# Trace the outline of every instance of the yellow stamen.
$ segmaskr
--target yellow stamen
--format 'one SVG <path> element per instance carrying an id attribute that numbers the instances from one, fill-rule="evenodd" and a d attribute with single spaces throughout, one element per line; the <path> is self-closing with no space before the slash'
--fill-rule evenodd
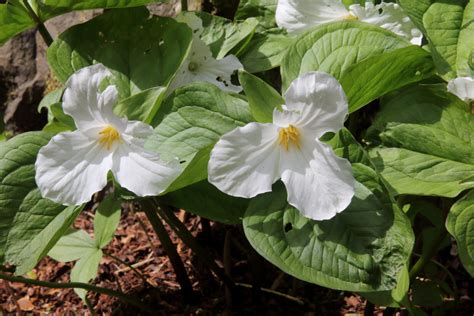
<path id="1" fill-rule="evenodd" d="M 299 150 L 300 148 L 300 134 L 298 129 L 292 125 L 287 126 L 289 127 L 279 129 L 279 134 L 278 141 L 281 146 L 282 146 L 288 151 L 291 144 L 294 144 Z"/>
<path id="2" fill-rule="evenodd" d="M 120 140 L 120 135 L 118 131 L 112 126 L 111 125 L 107 125 L 106 127 L 102 129 L 99 133 L 99 143 L 108 149 L 109 151 L 114 142 Z"/>
<path id="3" fill-rule="evenodd" d="M 354 21 L 358 20 L 358 17 L 351 13 L 347 14 L 349 15 L 346 15 L 343 19 L 347 21 Z"/>

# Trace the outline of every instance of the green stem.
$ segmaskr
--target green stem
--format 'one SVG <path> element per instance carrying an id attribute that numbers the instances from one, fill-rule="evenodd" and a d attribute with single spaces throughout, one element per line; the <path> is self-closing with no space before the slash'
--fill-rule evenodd
<path id="1" fill-rule="evenodd" d="M 165 205 L 163 205 L 156 201 L 154 201 L 157 207 L 156 208 L 159 214 L 170 226 L 178 235 L 199 257 L 202 260 L 207 264 L 208 268 L 218 276 L 231 290 L 235 288 L 235 285 L 231 278 L 218 266 L 209 254 L 197 241 L 182 222 L 177 218 L 169 207 Z"/>
<path id="2" fill-rule="evenodd" d="M 188 11 L 188 1 L 186 0 L 181 0 L 181 10 L 184 11 Z"/>
<path id="3" fill-rule="evenodd" d="M 88 309 L 91 315 L 91 316 L 95 316 L 96 314 L 94 310 L 94 308 L 90 300 L 86 297 L 85 298 L 85 302 Z"/>
<path id="4" fill-rule="evenodd" d="M 163 224 L 160 219 L 157 215 L 155 211 L 155 206 L 150 200 L 144 199 L 139 202 L 143 205 L 143 210 L 148 218 L 161 243 L 169 258 L 174 270 L 176 274 L 177 280 L 180 285 L 183 295 L 187 301 L 191 301 L 194 295 L 191 282 L 181 259 Z"/>
<path id="5" fill-rule="evenodd" d="M 372 303 L 368 301 L 367 300 L 364 310 L 364 316 L 373 316 L 375 309 L 375 305 Z"/>
<path id="6" fill-rule="evenodd" d="M 430 245 L 429 249 L 423 253 L 420 257 L 412 267 L 409 273 L 410 279 L 414 280 L 418 274 L 422 271 L 426 264 L 430 262 L 433 256 L 436 254 L 441 243 L 447 235 L 447 232 L 448 231 L 444 230 L 440 232 Z"/>
<path id="7" fill-rule="evenodd" d="M 275 295 L 281 297 L 285 298 L 294 302 L 298 304 L 299 305 L 305 305 L 304 301 L 300 299 L 287 294 L 276 291 L 270 289 L 264 288 L 260 288 L 261 291 L 267 293 Z M 235 285 L 251 289 L 253 288 L 253 285 L 244 283 L 235 283 Z"/>
<path id="8" fill-rule="evenodd" d="M 148 282 L 144 275 L 141 273 L 132 265 L 113 255 L 105 252 L 103 252 L 104 254 L 105 255 L 122 264 L 126 266 L 132 270 L 136 275 L 142 279 L 145 284 L 149 283 Z"/>
<path id="9" fill-rule="evenodd" d="M 0 279 L 6 280 L 12 282 L 16 282 L 46 287 L 51 288 L 63 288 L 61 289 L 80 288 L 86 290 L 119 298 L 119 299 L 144 311 L 153 314 L 156 312 L 145 307 L 143 303 L 139 301 L 132 298 L 124 293 L 109 289 L 101 287 L 95 286 L 91 284 L 77 282 L 63 283 L 50 282 L 31 279 L 9 275 L 0 272 Z"/>
<path id="10" fill-rule="evenodd" d="M 31 18 L 36 24 L 40 33 L 40 34 L 47 45 L 48 46 L 49 46 L 53 43 L 53 39 L 51 35 L 48 31 L 44 24 L 39 17 L 35 12 L 28 2 L 27 0 L 23 0 L 23 3 L 28 12 L 28 13 Z"/>

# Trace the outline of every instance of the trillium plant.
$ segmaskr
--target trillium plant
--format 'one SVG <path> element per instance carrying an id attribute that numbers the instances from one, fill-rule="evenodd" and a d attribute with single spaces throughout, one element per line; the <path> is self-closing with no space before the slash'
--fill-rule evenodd
<path id="1" fill-rule="evenodd" d="M 114 295 L 144 310 L 147 305 L 118 291 L 92 286 L 107 245 L 113 240 L 123 207 L 145 213 L 169 257 L 185 299 L 194 296 L 188 276 L 163 222 L 183 240 L 230 293 L 244 291 L 193 236 L 173 212 L 179 209 L 214 222 L 241 227 L 252 248 L 270 263 L 299 280 L 336 290 L 355 292 L 365 300 L 367 314 L 377 305 L 421 315 L 457 297 L 455 282 L 444 280 L 451 273 L 439 253 L 455 247 L 465 275 L 474 275 L 474 137 L 474 0 L 387 1 L 321 0 L 237 0 L 231 19 L 199 10 L 190 12 L 185 0 L 174 16 L 154 16 L 146 6 L 156 1 L 71 1 L 37 0 L 0 3 L 0 45 L 28 28 L 37 27 L 48 47 L 47 60 L 59 88 L 46 93 L 38 108 L 48 112 L 48 121 L 42 130 L 26 132 L 0 142 L 0 251 L 1 279 L 34 282 L 24 276 L 46 256 L 62 262 L 75 262 L 69 276 L 78 294 L 93 311 L 86 290 Z M 52 38 L 43 22 L 71 10 L 108 9 Z M 94 236 L 72 227 L 81 212 L 94 213 Z M 419 299 L 429 292 L 442 301 Z"/>

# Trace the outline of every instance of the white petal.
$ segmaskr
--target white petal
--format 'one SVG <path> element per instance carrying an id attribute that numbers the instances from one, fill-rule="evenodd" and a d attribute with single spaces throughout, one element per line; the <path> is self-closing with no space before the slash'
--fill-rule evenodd
<path id="1" fill-rule="evenodd" d="M 291 124 L 297 127 L 303 127 L 312 130 L 315 137 L 319 138 L 325 133 L 330 131 L 336 132 L 342 128 L 345 119 L 348 113 L 348 105 L 346 96 L 340 83 L 331 75 L 321 72 L 309 72 L 296 78 L 290 86 L 285 95 L 285 110 L 281 112 L 274 110 L 273 121 L 277 126 L 285 127 Z"/>
<path id="2" fill-rule="evenodd" d="M 196 79 L 203 81 L 211 83 L 219 87 L 221 90 L 231 92 L 238 93 L 243 90 L 241 86 L 237 86 L 231 83 L 231 75 L 236 71 L 243 68 L 243 66 L 240 62 L 237 57 L 233 55 L 229 55 L 220 60 L 216 60 L 212 58 L 206 61 L 208 62 L 202 64 L 201 69 Z"/>
<path id="3" fill-rule="evenodd" d="M 448 91 L 455 95 L 462 100 L 466 102 L 470 102 L 474 101 L 474 78 L 466 77 L 460 77 L 455 79 L 448 82 L 448 86 L 447 87 Z"/>
<path id="4" fill-rule="evenodd" d="M 144 196 L 157 195 L 165 191 L 172 182 L 177 178 L 181 171 L 181 167 L 176 158 L 169 161 L 165 161 L 161 159 L 159 154 L 150 152 L 144 149 L 144 143 L 147 137 L 151 135 L 153 130 L 152 127 L 139 121 L 132 121 L 127 124 L 126 131 L 122 134 L 122 143 L 118 146 L 114 156 L 114 164 L 112 170 L 117 181 L 125 188 L 139 196 Z"/>
<path id="5" fill-rule="evenodd" d="M 198 36 L 200 36 L 203 30 L 203 24 L 201 18 L 198 17 L 195 12 L 183 11 L 177 17 L 176 15 L 176 20 L 179 22 L 187 24 L 189 28 L 191 28 L 193 35 Z"/>
<path id="6" fill-rule="evenodd" d="M 105 77 L 109 76 L 110 72 L 101 64 L 96 64 L 79 70 L 71 76 L 66 84 L 66 88 L 63 97 L 63 109 L 65 113 L 70 115 L 74 120 L 78 129 L 84 131 L 101 127 L 105 125 L 113 125 L 117 130 L 122 131 L 126 124 L 112 112 L 113 108 L 118 99 L 118 92 L 115 86 L 108 86 L 101 94 L 98 87 Z"/>
<path id="7" fill-rule="evenodd" d="M 345 18 L 349 15 L 349 11 L 345 7 L 340 0 L 279 0 L 278 3 L 276 13 L 276 21 L 279 27 L 284 28 L 291 34 L 297 34 L 309 29 L 317 25 L 333 21 L 341 20 Z"/>
<path id="8" fill-rule="evenodd" d="M 239 86 L 236 86 L 232 84 L 230 79 L 233 72 L 243 67 L 242 65 L 236 57 L 231 55 L 217 61 L 212 55 L 210 48 L 201 40 L 198 38 L 194 37 L 193 41 L 192 50 L 173 80 L 169 86 L 168 90 L 168 94 L 180 87 L 193 82 L 207 82 L 215 85 L 225 91 L 234 92 L 239 92 L 243 89 Z"/>
<path id="9" fill-rule="evenodd" d="M 273 183 L 279 179 L 278 164 L 279 164 L 278 127 L 272 124 L 250 123 L 243 127 L 237 128 L 221 137 L 211 152 L 210 160 L 208 166 L 208 180 L 221 191 L 233 196 L 250 198 L 262 193 L 271 191 Z"/>
<path id="10" fill-rule="evenodd" d="M 308 131 L 301 130 L 302 141 L 300 150 L 282 151 L 281 166 L 282 180 L 287 188 L 288 198 L 288 202 L 299 210 L 306 217 L 316 220 L 327 220 L 346 209 L 350 203 L 354 193 L 355 180 L 352 174 L 351 165 L 347 160 L 337 157 L 329 146 L 309 137 L 305 137 Z"/>
<path id="11" fill-rule="evenodd" d="M 391 31 L 396 34 L 409 40 L 413 45 L 421 45 L 423 34 L 415 25 L 399 5 L 395 3 L 382 3 L 375 6 L 371 2 L 366 2 L 365 7 L 358 5 L 358 4 L 350 6 L 350 10 L 353 15 L 357 17 L 360 21 L 376 25 Z"/>
<path id="12" fill-rule="evenodd" d="M 96 141 L 89 138 L 79 131 L 61 133 L 54 136 L 48 144 L 40 149 L 35 165 L 36 171 L 36 182 L 40 190 L 43 197 L 47 198 L 59 203 L 67 205 L 76 205 L 87 202 L 91 199 L 92 194 L 102 189 L 107 184 L 107 174 L 112 166 L 112 152 L 107 150 Z"/>

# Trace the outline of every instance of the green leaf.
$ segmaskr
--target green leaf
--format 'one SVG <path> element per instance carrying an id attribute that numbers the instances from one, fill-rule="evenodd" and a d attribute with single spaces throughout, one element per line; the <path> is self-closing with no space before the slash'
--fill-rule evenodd
<path id="1" fill-rule="evenodd" d="M 413 304 L 421 306 L 428 308 L 433 308 L 440 307 L 443 303 L 443 296 L 440 287 L 434 282 L 430 280 L 423 280 L 416 279 L 412 285 L 413 297 Z"/>
<path id="2" fill-rule="evenodd" d="M 206 181 L 193 184 L 184 188 L 167 194 L 163 196 L 163 201 L 167 204 L 209 219 L 227 224 L 241 224 L 244 213 L 249 204 L 249 200 L 230 196 L 223 193 Z"/>
<path id="3" fill-rule="evenodd" d="M 290 46 L 295 43 L 296 38 L 288 36 L 284 30 L 276 28 L 255 33 L 246 49 L 239 58 L 247 71 L 251 73 L 261 72 L 275 68 L 280 66 L 285 55 Z"/>
<path id="4" fill-rule="evenodd" d="M 93 252 L 99 248 L 89 234 L 83 230 L 70 229 L 65 235 L 61 237 L 54 247 L 49 251 L 48 255 L 55 260 L 61 262 L 68 262 L 77 260 L 85 256 L 85 254 L 89 252 Z"/>
<path id="5" fill-rule="evenodd" d="M 34 180 L 35 174 L 34 165 L 37 153 L 41 147 L 49 142 L 51 135 L 43 132 L 32 132 L 22 134 L 11 139 L 2 145 L 0 149 L 0 262 L 18 265 L 18 273 L 24 273 L 35 266 L 37 262 L 41 259 L 60 237 L 80 211 L 81 207 L 66 207 L 42 198 Z"/>
<path id="6" fill-rule="evenodd" d="M 30 28 L 35 26 L 35 24 L 30 17 L 28 13 L 24 7 L 20 5 L 14 5 L 9 3 L 0 4 L 0 46 L 4 44 L 7 40 L 16 35 Z"/>
<path id="7" fill-rule="evenodd" d="M 97 275 L 98 267 L 103 255 L 102 251 L 95 241 L 90 237 L 88 233 L 83 230 L 78 230 L 70 229 L 68 233 L 62 237 L 54 247 L 48 254 L 52 258 L 57 261 L 66 262 L 78 260 L 71 271 L 70 278 L 71 282 L 78 282 L 87 283 Z M 84 301 L 87 291 L 82 289 L 73 289 Z"/>
<path id="8" fill-rule="evenodd" d="M 241 0 L 235 14 L 235 20 L 243 20 L 247 18 L 254 17 L 259 20 L 259 25 L 266 27 L 276 27 L 275 14 L 278 0 Z"/>
<path id="9" fill-rule="evenodd" d="M 282 96 L 268 84 L 261 79 L 244 71 L 239 71 L 239 80 L 248 99 L 250 110 L 254 118 L 259 122 L 272 122 L 273 118 L 273 112 L 274 108 L 280 108 L 285 102 Z"/>
<path id="10" fill-rule="evenodd" d="M 287 204 L 284 186 L 277 186 L 272 193 L 261 195 L 252 200 L 243 220 L 245 234 L 253 247 L 268 260 L 287 273 L 305 281 L 334 289 L 352 291 L 366 292 L 391 290 L 396 287 L 398 275 L 410 254 L 414 238 L 409 221 L 401 211 L 381 194 L 373 193 L 363 183 L 357 183 L 355 196 L 350 206 L 344 211 L 329 221 L 313 221 L 302 216 L 300 212 Z M 366 178 L 376 182 L 376 175 L 367 167 L 360 165 L 354 169 L 357 180 Z"/>
<path id="11" fill-rule="evenodd" d="M 433 56 L 439 72 L 445 79 L 451 79 L 463 76 L 474 76 L 474 70 L 469 65 L 469 60 L 474 50 L 474 38 L 472 35 L 474 32 L 474 1 L 458 0 L 453 0 L 448 2 L 443 0 L 432 0 L 430 5 L 423 14 L 423 23 Z"/>
<path id="12" fill-rule="evenodd" d="M 61 98 L 64 90 L 63 88 L 60 88 L 50 92 L 43 98 L 38 106 L 38 112 L 41 112 L 45 108 L 48 112 L 48 122 L 51 122 L 54 118 L 54 116 L 51 110 L 51 108 L 53 105 L 61 102 Z"/>
<path id="13" fill-rule="evenodd" d="M 405 299 L 410 287 L 410 283 L 409 272 L 406 264 L 399 274 L 397 281 L 397 286 L 393 290 L 389 291 L 362 293 L 362 296 L 366 298 L 371 302 L 377 305 L 382 305 L 384 306 L 397 308 L 404 304 L 401 303 Z"/>
<path id="14" fill-rule="evenodd" d="M 417 82 L 430 77 L 434 75 L 435 69 L 431 56 L 428 52 L 417 46 L 410 46 L 408 47 L 399 49 L 377 56 L 368 58 L 350 67 L 345 71 L 340 80 L 349 101 L 349 112 L 353 112 L 383 95 L 409 84 Z"/>
<path id="15" fill-rule="evenodd" d="M 203 12 L 196 12 L 196 15 L 203 21 L 203 28 L 201 38 L 210 48 L 213 54 L 217 59 L 221 59 L 231 52 L 238 56 L 240 51 L 245 48 L 246 41 L 253 35 L 258 24 L 257 20 L 253 18 L 250 18 L 238 23 L 234 23 L 227 19 Z"/>
<path id="16" fill-rule="evenodd" d="M 91 280 L 95 278 L 98 272 L 99 265 L 103 255 L 102 251 L 99 248 L 94 250 L 86 253 L 81 259 L 77 261 L 71 272 L 70 276 L 71 282 L 78 282 L 87 283 Z M 87 290 L 75 288 L 74 290 L 82 300 L 85 300 Z"/>
<path id="17" fill-rule="evenodd" d="M 470 112 L 469 106 L 447 91 L 444 85 L 421 85 L 402 90 L 383 101 L 382 110 L 369 130 L 368 137 L 374 143 L 378 142 L 388 148 L 376 148 L 370 152 L 374 162 L 396 194 L 429 195 L 451 197 L 455 197 L 463 190 L 474 187 L 474 183 L 470 181 L 464 181 L 474 176 L 474 117 Z"/>
<path id="18" fill-rule="evenodd" d="M 94 221 L 94 227 L 95 243 L 98 248 L 103 248 L 108 245 L 111 240 L 112 240 L 119 223 L 121 214 L 121 201 L 113 195 L 108 195 L 101 203 L 97 210 L 95 214 Z"/>
<path id="19" fill-rule="evenodd" d="M 112 70 L 113 76 L 111 83 L 116 85 L 122 99 L 151 88 L 167 85 L 172 77 L 180 66 L 188 52 L 192 37 L 191 30 L 185 25 L 170 18 L 151 16 L 146 8 L 132 8 L 125 10 L 111 10 L 83 24 L 74 26 L 60 35 L 48 50 L 48 60 L 51 67 L 59 79 L 64 82 L 77 70 L 96 62 L 104 64 L 108 68 Z M 155 107 L 147 107 L 147 114 L 153 114 Z"/>
<path id="20" fill-rule="evenodd" d="M 368 58 L 377 56 L 412 45 L 410 43 L 391 32 L 366 23 L 350 21 L 352 22 L 337 22 L 324 24 L 298 37 L 296 43 L 291 46 L 283 60 L 281 70 L 283 82 L 283 91 L 286 91 L 292 81 L 300 75 L 309 71 L 314 71 L 318 70 L 331 74 L 338 79 L 341 79 L 345 72 L 356 64 Z"/>
<path id="21" fill-rule="evenodd" d="M 458 253 L 462 263 L 471 276 L 474 276 L 474 239 L 471 237 L 474 236 L 474 190 L 471 190 L 469 193 L 455 203 L 452 207 L 448 215 L 446 222 L 446 227 L 448 231 L 456 240 L 458 248 Z"/>
<path id="22" fill-rule="evenodd" d="M 149 124 L 151 123 L 161 104 L 165 96 L 166 88 L 164 87 L 155 87 L 143 91 L 121 101 L 114 107 L 114 112 L 118 115 L 122 117 L 126 117 L 130 120 L 139 120 Z"/>
<path id="23" fill-rule="evenodd" d="M 166 104 L 162 107 L 163 111 L 167 110 L 171 111 L 156 128 L 153 135 L 149 138 L 145 145 L 147 149 L 160 153 L 163 157 L 178 157 L 183 163 L 183 170 L 192 163 L 192 172 L 186 172 L 190 177 L 185 179 L 183 175 L 178 179 L 179 185 L 172 184 L 172 186 L 181 187 L 203 180 L 207 178 L 207 163 L 206 154 L 222 135 L 253 120 L 247 103 L 240 95 L 224 93 L 214 85 L 205 83 L 195 83 L 177 90 L 173 97 L 168 98 Z"/>

